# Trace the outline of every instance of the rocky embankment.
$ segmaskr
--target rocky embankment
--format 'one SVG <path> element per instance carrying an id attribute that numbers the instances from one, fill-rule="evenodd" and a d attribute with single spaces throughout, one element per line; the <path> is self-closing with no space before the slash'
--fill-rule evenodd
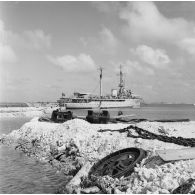
<path id="1" fill-rule="evenodd" d="M 71 120 L 61 124 L 44 122 L 39 122 L 37 117 L 23 125 L 20 129 L 12 131 L 9 135 L 1 135 L 1 142 L 7 144 L 23 151 L 27 154 L 48 162 L 58 169 L 62 171 L 67 175 L 71 175 L 73 176 L 87 163 L 93 164 L 107 155 L 121 149 L 131 147 L 137 147 L 149 151 L 149 157 L 152 157 L 156 155 L 155 151 L 159 149 L 179 149 L 185 147 L 171 143 L 166 143 L 162 141 L 128 137 L 126 132 L 120 133 L 116 130 L 127 127 L 130 124 L 90 124 L 83 120 L 77 119 Z M 136 167 L 133 174 L 127 178 L 114 179 L 107 176 L 100 178 L 95 181 L 89 181 L 85 178 L 81 183 L 80 187 L 84 188 L 94 186 L 92 190 L 96 189 L 96 193 L 100 189 L 105 193 L 169 193 L 190 178 L 194 177 L 194 171 L 195 164 L 194 160 L 177 161 L 159 165 L 155 165 L 151 167 L 146 167 L 144 164 L 145 159 L 140 165 Z M 156 122 L 141 122 L 136 125 L 149 131 L 160 135 L 175 136 L 179 136 L 187 138 L 195 138 L 195 122 L 164 123 Z M 104 130 L 108 129 L 112 131 L 99 132 L 99 130 Z M 80 188 L 75 191 L 70 192 L 83 192 Z M 88 190 L 89 193 L 93 191 Z"/>
<path id="2" fill-rule="evenodd" d="M 3 107 L 1 108 L 0 109 L 0 118 L 9 118 L 26 117 L 30 118 L 42 116 L 49 114 L 51 114 L 54 108 L 55 110 L 57 107 L 56 108 L 42 107 Z"/>

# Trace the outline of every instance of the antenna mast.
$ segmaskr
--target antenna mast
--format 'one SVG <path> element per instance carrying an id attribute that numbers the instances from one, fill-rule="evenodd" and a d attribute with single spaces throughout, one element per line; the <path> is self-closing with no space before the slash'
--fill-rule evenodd
<path id="1" fill-rule="evenodd" d="M 100 67 L 100 99 L 102 96 L 102 67 Z"/>
<path id="2" fill-rule="evenodd" d="M 119 87 L 122 88 L 124 87 L 124 82 L 123 77 L 122 66 L 120 64 L 120 80 Z"/>
<path id="3" fill-rule="evenodd" d="M 120 65 L 120 77 L 119 90 L 119 96 L 121 96 L 123 94 L 124 90 L 124 82 L 123 78 L 122 65 Z"/>

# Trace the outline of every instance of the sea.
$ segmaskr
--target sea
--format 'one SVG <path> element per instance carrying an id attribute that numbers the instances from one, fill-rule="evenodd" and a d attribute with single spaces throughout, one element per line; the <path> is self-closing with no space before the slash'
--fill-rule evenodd
<path id="1" fill-rule="evenodd" d="M 68 180 L 63 174 L 54 169 L 47 163 L 42 162 L 32 157 L 28 157 L 23 152 L 17 151 L 10 147 L 0 144 L 0 193 L 2 194 L 6 193 L 13 194 L 37 194 L 48 193 L 52 194 L 57 192 L 59 188 L 67 184 Z M 134 114 L 133 118 L 142 118 L 151 120 L 168 119 L 189 119 L 195 122 L 195 106 L 191 104 L 148 104 L 140 106 L 142 108 L 132 109 L 125 108 L 123 109 L 113 109 L 109 110 L 111 116 L 117 115 L 118 111 L 122 111 L 124 115 L 129 115 Z M 13 130 L 18 129 L 25 123 L 31 120 L 31 118 L 0 118 L 0 134 L 9 134 Z M 86 116 L 88 110 L 71 110 L 77 115 Z"/>
<path id="2" fill-rule="evenodd" d="M 49 194 L 53 194 L 57 193 L 59 188 L 67 184 L 68 180 L 64 175 L 58 171 L 53 169 L 52 166 L 47 163 L 44 163 L 34 158 L 26 156 L 24 153 L 14 149 L 8 146 L 0 144 L 0 194 L 44 194 L 48 193 Z M 18 129 L 25 123 L 31 120 L 31 118 L 8 118 L 6 119 L 0 119 L 0 134 L 8 134 L 13 130 Z"/>

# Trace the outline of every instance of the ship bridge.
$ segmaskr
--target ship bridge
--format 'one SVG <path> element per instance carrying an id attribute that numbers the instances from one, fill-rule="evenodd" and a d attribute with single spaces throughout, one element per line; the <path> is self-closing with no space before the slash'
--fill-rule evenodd
<path id="1" fill-rule="evenodd" d="M 74 92 L 74 98 L 87 98 L 91 96 L 91 93 L 86 93 Z"/>

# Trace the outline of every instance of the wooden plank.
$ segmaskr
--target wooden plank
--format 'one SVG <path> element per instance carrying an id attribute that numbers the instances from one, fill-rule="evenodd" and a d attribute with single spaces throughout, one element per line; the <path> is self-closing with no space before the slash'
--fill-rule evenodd
<path id="1" fill-rule="evenodd" d="M 83 177 L 87 177 L 88 174 L 90 170 L 93 165 L 94 164 L 91 164 L 88 160 L 79 171 L 66 186 L 66 190 L 69 191 L 67 192 L 72 194 L 76 188 L 78 188 L 81 182 L 81 178 Z"/>
<path id="2" fill-rule="evenodd" d="M 156 151 L 159 156 L 165 161 L 180 160 L 195 159 L 195 147 L 192 148 L 178 149 L 159 150 Z"/>

